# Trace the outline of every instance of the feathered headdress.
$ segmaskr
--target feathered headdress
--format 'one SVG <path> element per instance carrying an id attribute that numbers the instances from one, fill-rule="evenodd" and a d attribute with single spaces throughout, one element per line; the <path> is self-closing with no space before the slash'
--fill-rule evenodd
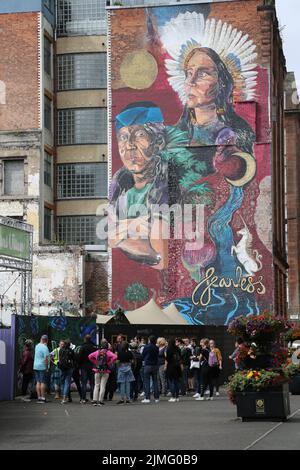
<path id="1" fill-rule="evenodd" d="M 213 50 L 217 53 L 228 69 L 234 81 L 234 101 L 246 101 L 254 99 L 257 80 L 257 71 L 255 71 L 257 54 L 255 51 L 256 46 L 246 33 L 246 35 L 234 28 L 229 24 L 213 19 L 205 20 L 204 16 L 200 13 L 192 12 L 181 13 L 176 17 L 172 19 L 159 29 L 162 44 L 172 59 L 166 59 L 165 63 L 168 75 L 170 75 L 169 82 L 172 87 L 179 95 L 181 100 L 185 105 L 186 99 L 184 88 L 185 76 L 185 60 L 193 49 L 200 48 L 209 48 Z"/>

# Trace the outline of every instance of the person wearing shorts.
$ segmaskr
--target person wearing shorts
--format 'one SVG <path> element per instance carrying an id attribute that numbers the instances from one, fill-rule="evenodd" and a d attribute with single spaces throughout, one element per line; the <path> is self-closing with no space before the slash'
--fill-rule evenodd
<path id="1" fill-rule="evenodd" d="M 47 348 L 48 338 L 46 334 L 41 337 L 40 343 L 36 345 L 35 349 L 34 362 L 34 367 L 33 365 L 34 370 L 36 385 L 36 390 L 38 398 L 38 403 L 46 403 L 46 391 L 47 375 L 48 369 L 50 365 L 50 355 L 48 347 Z"/>

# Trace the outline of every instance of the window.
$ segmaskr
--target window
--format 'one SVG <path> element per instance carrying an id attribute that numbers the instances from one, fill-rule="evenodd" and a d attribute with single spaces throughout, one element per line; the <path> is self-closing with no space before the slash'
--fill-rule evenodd
<path id="1" fill-rule="evenodd" d="M 58 111 L 58 130 L 57 134 L 58 138 L 58 145 L 94 144 L 102 144 L 107 143 L 107 110 L 104 108 L 89 108 L 85 109 L 71 109 Z"/>
<path id="2" fill-rule="evenodd" d="M 46 207 L 44 207 L 44 239 L 51 240 L 52 238 L 52 211 Z"/>
<path id="3" fill-rule="evenodd" d="M 44 69 L 47 74 L 51 77 L 52 75 L 52 44 L 50 40 L 45 36 L 44 37 Z"/>
<path id="4" fill-rule="evenodd" d="M 52 101 L 46 96 L 44 96 L 44 124 L 45 128 L 52 132 Z"/>
<path id="5" fill-rule="evenodd" d="M 44 151 L 44 183 L 50 187 L 51 189 L 52 185 L 52 156 L 46 151 Z"/>
<path id="6" fill-rule="evenodd" d="M 1 81 L 0 82 L 0 104 L 6 104 L 6 86 L 5 82 Z"/>
<path id="7" fill-rule="evenodd" d="M 57 57 L 58 61 L 57 71 L 58 75 L 57 79 L 59 91 L 77 89 L 99 89 L 107 87 L 106 70 L 106 53 L 92 53 L 88 54 L 76 54 L 60 55 Z"/>
<path id="8" fill-rule="evenodd" d="M 10 161 L 4 161 L 4 195 L 24 195 L 24 160 L 12 160 Z"/>
<path id="9" fill-rule="evenodd" d="M 58 217 L 57 219 L 58 237 L 60 241 L 64 241 L 65 243 L 78 245 L 85 244 L 91 245 L 100 244 L 106 244 L 106 240 L 104 241 L 99 240 L 96 234 L 96 230 L 97 224 L 101 219 L 101 217 L 93 216 L 86 216 L 68 216 Z"/>
<path id="10" fill-rule="evenodd" d="M 107 163 L 98 163 L 90 164 L 72 164 L 58 165 L 58 172 L 57 179 L 58 183 L 57 194 L 58 199 L 73 198 L 84 198 L 107 197 Z"/>
<path id="11" fill-rule="evenodd" d="M 106 0 L 58 0 L 57 5 L 57 32 L 58 36 L 90 35 L 95 35 L 106 34 Z"/>

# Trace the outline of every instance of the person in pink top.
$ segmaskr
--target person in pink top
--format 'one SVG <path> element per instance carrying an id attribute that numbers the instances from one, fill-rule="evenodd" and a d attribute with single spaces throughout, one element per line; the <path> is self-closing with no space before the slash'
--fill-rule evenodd
<path id="1" fill-rule="evenodd" d="M 96 366 L 92 369 L 95 374 L 95 383 L 93 397 L 93 402 L 94 406 L 102 406 L 105 404 L 103 400 L 107 381 L 111 372 L 111 368 L 114 363 L 117 359 L 117 355 L 110 351 L 108 342 L 104 338 L 100 345 L 100 349 L 90 354 L 87 358 Z"/>

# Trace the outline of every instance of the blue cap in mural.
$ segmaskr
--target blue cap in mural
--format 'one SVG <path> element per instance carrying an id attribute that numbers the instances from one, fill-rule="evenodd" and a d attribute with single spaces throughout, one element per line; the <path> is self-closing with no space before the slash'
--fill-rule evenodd
<path id="1" fill-rule="evenodd" d="M 137 102 L 128 106 L 121 111 L 121 113 L 116 116 L 116 121 L 115 123 L 117 132 L 121 127 L 127 127 L 133 125 L 141 125 L 152 122 L 153 123 L 163 123 L 164 119 L 161 110 L 154 103 L 150 102 Z"/>

